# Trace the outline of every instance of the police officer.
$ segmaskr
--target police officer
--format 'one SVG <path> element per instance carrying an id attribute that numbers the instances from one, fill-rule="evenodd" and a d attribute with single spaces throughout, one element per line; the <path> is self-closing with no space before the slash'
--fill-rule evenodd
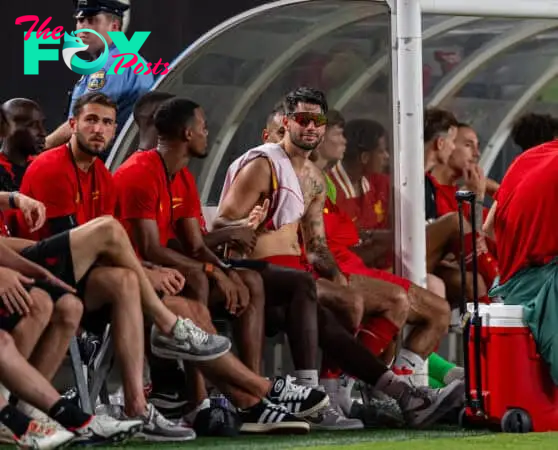
<path id="1" fill-rule="evenodd" d="M 104 37 L 109 47 L 109 57 L 104 67 L 99 71 L 89 75 L 82 76 L 73 89 L 69 112 L 71 118 L 73 105 L 78 97 L 90 92 L 102 92 L 110 97 L 118 104 L 117 125 L 118 123 L 117 134 L 130 115 L 137 99 L 150 90 L 154 80 L 152 74 L 134 74 L 132 68 L 128 68 L 121 74 L 108 74 L 109 70 L 116 60 L 113 56 L 121 53 L 117 48 L 107 33 L 111 31 L 121 31 L 124 13 L 130 6 L 116 0 L 73 0 L 76 5 L 75 17 L 77 21 L 76 30 L 88 28 L 94 30 Z M 67 121 L 46 138 L 46 148 L 52 148 L 66 143 L 71 138 L 71 129 Z M 92 33 L 85 33 L 78 35 L 88 47 L 87 51 L 93 59 L 100 55 L 104 49 L 104 43 Z"/>

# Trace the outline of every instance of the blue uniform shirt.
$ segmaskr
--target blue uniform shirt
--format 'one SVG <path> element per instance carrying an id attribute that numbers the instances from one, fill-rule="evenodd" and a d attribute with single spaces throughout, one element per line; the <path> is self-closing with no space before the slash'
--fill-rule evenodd
<path id="1" fill-rule="evenodd" d="M 112 75 L 108 74 L 109 70 L 118 58 L 114 58 L 113 56 L 121 53 L 113 43 L 109 48 L 109 57 L 103 69 L 95 73 L 84 76 L 78 81 L 73 90 L 69 114 L 72 118 L 72 111 L 75 101 L 81 96 L 88 93 L 97 91 L 103 93 L 108 96 L 117 103 L 118 108 L 117 117 L 117 135 L 132 112 L 134 104 L 144 94 L 149 91 L 154 81 L 153 74 L 135 74 L 132 68 L 126 68 L 121 75 L 116 74 Z"/>

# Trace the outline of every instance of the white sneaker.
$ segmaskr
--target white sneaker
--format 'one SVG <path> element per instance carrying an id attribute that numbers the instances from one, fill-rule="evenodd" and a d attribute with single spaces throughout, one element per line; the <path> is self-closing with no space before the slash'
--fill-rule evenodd
<path id="1" fill-rule="evenodd" d="M 55 426 L 51 423 L 40 422 L 35 420 L 32 420 L 26 433 L 18 438 L 14 438 L 16 444 L 19 448 L 38 450 L 49 450 L 62 447 L 68 444 L 74 440 L 75 435 L 69 431 L 59 426 Z"/>
<path id="2" fill-rule="evenodd" d="M 73 431 L 77 436 L 74 442 L 78 442 L 82 444 L 89 444 L 112 443 L 121 442 L 131 437 L 142 430 L 143 422 L 140 420 L 118 420 L 106 415 L 92 416 L 90 421 L 82 427 Z"/>

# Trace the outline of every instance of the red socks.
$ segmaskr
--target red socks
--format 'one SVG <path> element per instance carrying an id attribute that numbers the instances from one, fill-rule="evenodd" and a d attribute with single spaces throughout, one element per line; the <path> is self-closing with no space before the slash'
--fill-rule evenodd
<path id="1" fill-rule="evenodd" d="M 477 265 L 479 274 L 482 276 L 489 289 L 491 287 L 495 279 L 499 274 L 497 261 L 490 252 L 479 252 L 477 247 Z M 473 250 L 472 233 L 467 233 L 465 236 L 464 251 L 466 264 L 466 268 L 468 271 L 472 270 Z M 452 251 L 457 256 L 459 256 L 461 248 L 459 242 Z"/>
<path id="2" fill-rule="evenodd" d="M 394 339 L 395 339 L 399 332 L 399 328 L 389 320 L 383 317 L 373 317 L 364 322 L 357 335 L 361 343 L 374 355 L 379 356 L 383 354 Z"/>

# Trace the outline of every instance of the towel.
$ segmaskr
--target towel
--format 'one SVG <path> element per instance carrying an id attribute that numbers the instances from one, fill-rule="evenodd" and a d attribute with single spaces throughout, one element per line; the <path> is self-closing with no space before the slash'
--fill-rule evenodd
<path id="1" fill-rule="evenodd" d="M 278 229 L 285 225 L 298 222 L 304 214 L 305 210 L 304 199 L 301 187 L 288 156 L 280 145 L 273 143 L 267 143 L 249 150 L 243 155 L 234 161 L 227 171 L 225 180 L 219 203 L 221 203 L 231 186 L 238 172 L 250 162 L 259 157 L 263 157 L 268 158 L 272 165 L 274 180 L 274 188 L 270 202 L 269 216 L 274 229 Z"/>

